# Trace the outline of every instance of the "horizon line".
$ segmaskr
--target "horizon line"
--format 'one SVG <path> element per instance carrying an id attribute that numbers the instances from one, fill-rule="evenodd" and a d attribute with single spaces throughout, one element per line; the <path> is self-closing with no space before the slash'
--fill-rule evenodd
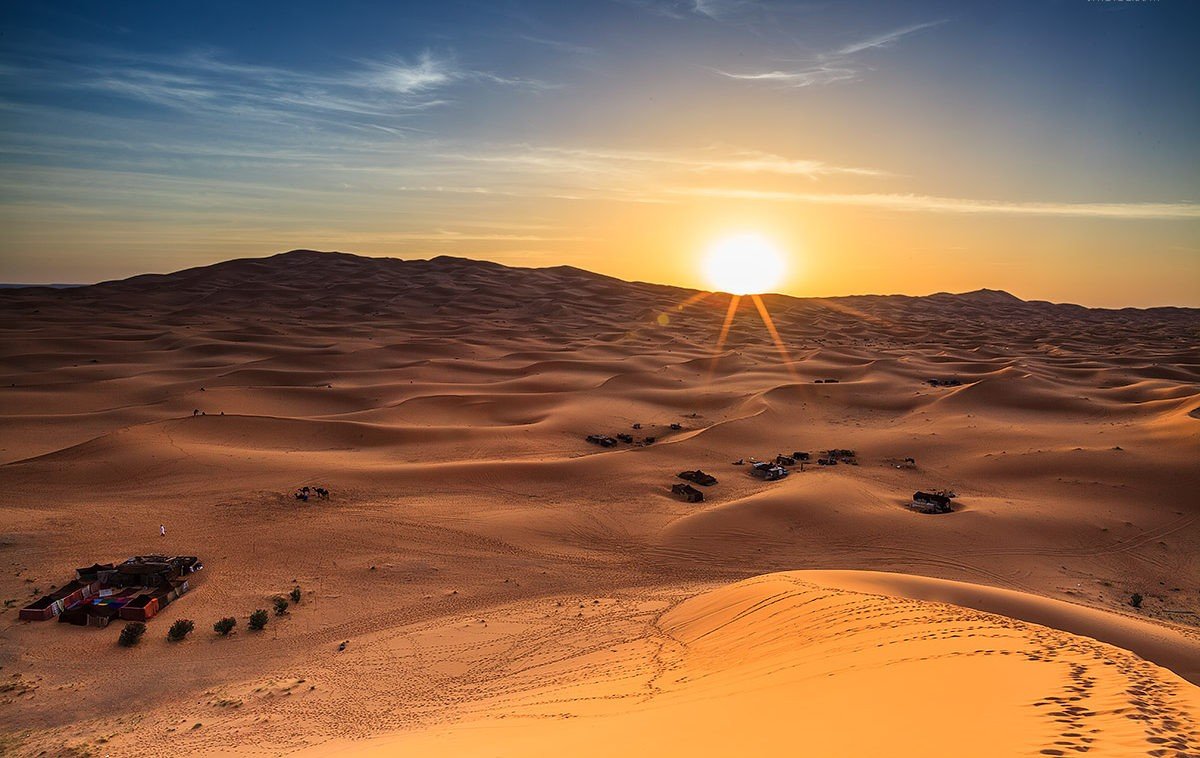
<path id="1" fill-rule="evenodd" d="M 341 255 L 364 259 L 387 260 L 402 262 L 430 262 L 440 258 L 498 265 L 508 269 L 533 270 L 569 268 L 631 284 L 662 286 L 693 292 L 710 292 L 724 295 L 720 290 L 711 290 L 671 283 L 624 278 L 565 263 L 540 266 L 522 266 L 499 262 L 491 259 L 443 254 L 420 257 L 404 258 L 393 255 L 381 255 L 333 250 L 319 250 L 311 248 L 295 248 L 263 255 L 227 258 L 164 272 L 147 271 L 93 282 L 69 283 L 44 283 L 0 282 L 0 291 L 37 288 L 64 290 L 119 283 L 140 277 L 162 277 L 239 261 L 262 260 L 299 253 L 310 253 L 320 255 Z M 823 300 L 862 297 L 895 298 L 925 298 L 941 295 L 960 296 L 986 292 L 1007 295 L 1023 303 L 1071 306 L 1094 310 L 1139 310 L 1172 309 L 1200 311 L 1200 306 L 1180 305 L 1176 304 L 1107 306 L 1041 299 L 1028 299 L 1003 288 L 981 286 L 973 289 L 956 292 L 940 290 L 919 294 L 903 292 L 866 292 L 825 295 L 803 295 L 786 292 L 763 292 L 759 296 L 777 296 L 805 300 Z"/>

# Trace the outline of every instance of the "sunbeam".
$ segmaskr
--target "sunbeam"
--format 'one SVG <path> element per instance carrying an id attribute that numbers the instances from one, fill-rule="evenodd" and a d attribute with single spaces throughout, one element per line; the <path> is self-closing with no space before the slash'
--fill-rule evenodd
<path id="1" fill-rule="evenodd" d="M 712 362 L 710 368 L 708 379 L 710 383 L 715 372 L 718 359 L 719 360 L 721 351 L 723 347 L 741 299 L 741 295 L 731 295 L 729 305 L 721 328 Z"/>
<path id="2" fill-rule="evenodd" d="M 785 366 L 794 379 L 797 375 L 792 360 L 780 336 L 760 295 L 754 293 L 751 297 L 757 309 L 762 320 L 781 355 Z"/>

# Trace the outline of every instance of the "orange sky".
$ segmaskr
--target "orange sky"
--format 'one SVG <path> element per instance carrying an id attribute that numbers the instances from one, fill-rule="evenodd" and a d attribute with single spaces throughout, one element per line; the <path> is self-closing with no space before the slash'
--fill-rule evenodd
<path id="1" fill-rule="evenodd" d="M 449 254 L 530 266 L 569 264 L 627 279 L 709 288 L 698 260 L 715 238 L 749 231 L 774 239 L 790 260 L 783 292 L 817 296 L 1005 289 L 1021 297 L 1105 306 L 1200 305 L 1200 99 L 1200 56 L 1188 31 L 1200 15 L 1193 4 L 878 2 L 863 0 L 817 7 L 753 0 L 659 0 L 574 4 L 523 1 L 480 8 L 470 17 L 442 5 L 369 6 L 352 15 L 300 2 L 266 36 L 240 23 L 242 5 L 216 3 L 200 14 L 167 5 L 143 10 L 82 5 L 69 15 L 22 5 L 0 47 L 0 282 L 88 282 L 304 248 L 415 258 Z"/>

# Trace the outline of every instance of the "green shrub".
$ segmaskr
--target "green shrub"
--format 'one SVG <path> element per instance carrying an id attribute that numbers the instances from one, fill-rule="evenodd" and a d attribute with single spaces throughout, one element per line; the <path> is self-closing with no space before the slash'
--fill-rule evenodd
<path id="1" fill-rule="evenodd" d="M 1130 605 L 1136 608 L 1142 608 L 1143 596 L 1139 593 L 1133 593 L 1130 598 Z"/>
<path id="2" fill-rule="evenodd" d="M 269 619 L 267 611 L 264 609 L 257 609 L 249 616 L 249 628 L 256 631 L 261 630 L 267 625 Z"/>
<path id="3" fill-rule="evenodd" d="M 173 623 L 168 632 L 167 637 L 169 641 L 177 642 L 182 640 L 194 630 L 194 622 L 189 619 L 178 619 Z"/>
<path id="4" fill-rule="evenodd" d="M 302 592 L 300 586 L 296 586 L 292 588 L 289 594 L 292 602 L 298 604 L 300 603 L 302 596 Z"/>
<path id="5" fill-rule="evenodd" d="M 122 629 L 119 636 L 118 642 L 121 646 L 130 647 L 134 646 L 139 643 L 146 630 L 146 625 L 141 622 L 128 622 Z"/>
<path id="6" fill-rule="evenodd" d="M 288 599 L 281 597 L 276 597 L 274 600 L 274 611 L 277 616 L 281 616 L 287 614 L 289 605 Z"/>
<path id="7" fill-rule="evenodd" d="M 213 628 L 220 635 L 225 636 L 229 634 L 235 627 L 237 623 L 235 617 L 225 617 L 214 623 Z"/>

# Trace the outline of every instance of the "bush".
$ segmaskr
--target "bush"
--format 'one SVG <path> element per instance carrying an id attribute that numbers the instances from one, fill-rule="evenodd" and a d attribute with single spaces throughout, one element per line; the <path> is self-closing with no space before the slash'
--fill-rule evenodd
<path id="1" fill-rule="evenodd" d="M 267 611 L 264 609 L 257 609 L 249 616 L 249 628 L 256 631 L 261 630 L 267 625 L 269 619 Z"/>
<path id="2" fill-rule="evenodd" d="M 237 623 L 235 617 L 225 617 L 214 623 L 213 628 L 217 633 L 223 636 L 227 636 L 235 627 Z"/>
<path id="3" fill-rule="evenodd" d="M 298 604 L 300 603 L 302 595 L 301 587 L 297 586 L 293 587 L 289 594 L 292 602 Z"/>
<path id="4" fill-rule="evenodd" d="M 130 647 L 134 646 L 139 643 L 146 630 L 146 625 L 141 622 L 128 622 L 122 629 L 119 636 L 118 642 L 121 646 Z"/>
<path id="5" fill-rule="evenodd" d="M 194 622 L 189 619 L 178 619 L 173 623 L 168 632 L 167 636 L 168 640 L 175 642 L 181 641 L 194 630 Z"/>
<path id="6" fill-rule="evenodd" d="M 1143 596 L 1139 593 L 1133 593 L 1130 598 L 1130 605 L 1136 608 L 1142 608 Z"/>
<path id="7" fill-rule="evenodd" d="M 274 611 L 277 616 L 285 615 L 289 606 L 288 600 L 282 597 L 276 597 L 274 600 Z"/>

